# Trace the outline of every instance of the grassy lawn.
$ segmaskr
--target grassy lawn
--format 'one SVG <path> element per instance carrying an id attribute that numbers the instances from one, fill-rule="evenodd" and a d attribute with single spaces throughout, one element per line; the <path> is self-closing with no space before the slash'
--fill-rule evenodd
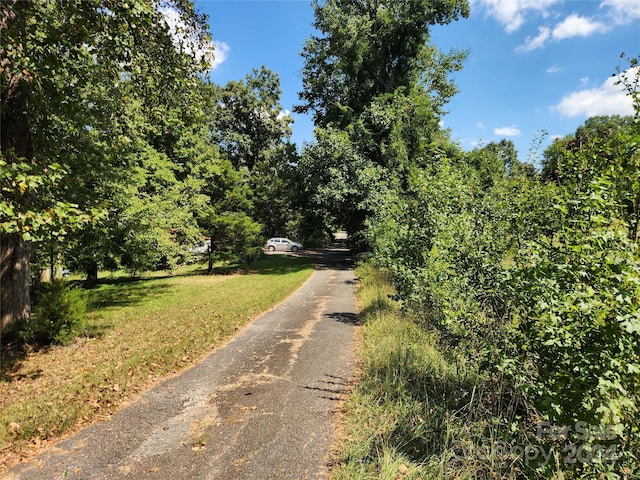
<path id="1" fill-rule="evenodd" d="M 172 277 L 152 277 L 126 281 L 113 279 L 90 290 L 86 335 L 64 347 L 53 347 L 11 356 L 4 351 L 1 364 L 0 397 L 0 467 L 26 453 L 33 447 L 57 438 L 65 433 L 114 413 L 123 403 L 157 383 L 164 377 L 178 372 L 196 363 L 234 334 L 241 326 L 284 299 L 306 280 L 313 271 L 313 265 L 306 259 L 278 255 L 263 257 L 246 270 L 224 275 L 204 275 L 194 271 L 187 271 Z"/>

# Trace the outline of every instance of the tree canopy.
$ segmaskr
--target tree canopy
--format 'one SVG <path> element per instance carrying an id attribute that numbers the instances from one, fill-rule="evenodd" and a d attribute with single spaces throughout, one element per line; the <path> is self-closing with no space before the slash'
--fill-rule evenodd
<path id="1" fill-rule="evenodd" d="M 460 68 L 466 53 L 457 51 L 446 54 L 430 43 L 429 27 L 436 24 L 445 24 L 469 15 L 469 7 L 466 1 L 437 2 L 416 0 L 387 1 L 383 0 L 332 0 L 324 2 L 314 2 L 316 20 L 314 25 L 323 35 L 309 37 L 304 48 L 303 88 L 297 112 L 313 112 L 318 142 L 304 153 L 300 165 L 306 180 L 305 189 L 312 192 L 307 201 L 314 209 L 327 211 L 322 217 L 334 224 L 325 228 L 346 226 L 355 237 L 364 230 L 367 220 L 383 200 L 381 193 L 406 188 L 409 168 L 412 164 L 431 161 L 430 151 L 443 107 L 456 90 L 449 77 L 450 73 Z"/>
<path id="2" fill-rule="evenodd" d="M 310 37 L 304 47 L 303 90 L 300 95 L 303 102 L 298 111 L 313 112 L 316 126 L 324 126 L 332 122 L 345 126 L 353 115 L 360 115 L 371 101 L 380 95 L 394 92 L 401 87 L 413 88 L 417 84 L 433 94 L 434 107 L 441 107 L 455 91 L 446 76 L 452 68 L 456 68 L 461 56 L 458 52 L 445 56 L 429 43 L 429 26 L 447 23 L 469 15 L 469 6 L 465 0 L 436 1 L 422 0 L 331 0 L 321 3 L 315 0 L 313 4 L 315 12 L 315 28 L 323 35 Z"/>
<path id="3" fill-rule="evenodd" d="M 213 139 L 208 133 L 188 154 L 185 145 L 189 134 L 206 124 L 210 93 L 205 75 L 212 57 L 207 21 L 189 1 L 141 1 L 128 3 L 105 1 L 60 2 L 10 1 L 0 5 L 0 22 L 3 31 L 2 60 L 1 178 L 0 259 L 2 326 L 30 319 L 30 259 L 37 269 L 45 259 L 63 256 L 67 265 L 85 270 L 94 281 L 98 268 L 126 266 L 134 270 L 153 266 L 161 257 L 177 258 L 181 243 L 201 241 L 196 209 L 205 203 L 203 187 L 210 164 L 222 163 Z"/>

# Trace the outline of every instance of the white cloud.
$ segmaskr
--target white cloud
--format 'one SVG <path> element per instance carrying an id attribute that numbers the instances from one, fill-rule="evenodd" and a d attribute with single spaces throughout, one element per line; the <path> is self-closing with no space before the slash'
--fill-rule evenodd
<path id="1" fill-rule="evenodd" d="M 615 85 L 618 79 L 614 76 L 607 79 L 601 86 L 590 89 L 579 90 L 563 97 L 559 103 L 551 108 L 557 111 L 564 117 L 569 117 L 584 116 L 588 117 L 602 115 L 633 115 L 633 107 L 631 98 L 625 92 L 621 85 Z M 640 68 L 636 68 L 635 75 L 640 75 Z M 630 75 L 635 74 L 631 71 Z"/>
<path id="2" fill-rule="evenodd" d="M 562 3 L 563 0 L 475 0 L 475 5 L 479 5 L 481 9 L 484 9 L 488 15 L 494 18 L 503 25 L 506 31 L 510 33 L 516 30 L 523 25 L 527 16 L 534 13 L 547 17 L 549 8 L 555 4 Z"/>
<path id="3" fill-rule="evenodd" d="M 515 126 L 509 126 L 507 127 L 502 127 L 494 129 L 494 134 L 500 136 L 506 136 L 508 137 L 517 136 L 521 135 L 521 131 Z"/>
<path id="4" fill-rule="evenodd" d="M 601 22 L 577 15 L 578 14 L 571 14 L 555 26 L 552 31 L 549 27 L 538 27 L 539 33 L 536 37 L 526 37 L 524 44 L 517 47 L 516 51 L 528 52 L 543 47 L 550 40 L 557 41 L 578 36 L 587 37 L 596 33 L 604 33 L 611 29 L 610 27 Z"/>
<path id="5" fill-rule="evenodd" d="M 286 109 L 284 110 L 279 112 L 276 118 L 278 120 L 292 120 L 291 113 L 288 109 Z"/>
<path id="6" fill-rule="evenodd" d="M 580 16 L 576 14 L 571 14 L 564 20 L 555 26 L 552 35 L 555 40 L 561 40 L 578 36 L 587 37 L 595 33 L 603 33 L 609 30 L 608 26 L 600 22 L 592 20 L 588 18 Z"/>
<path id="7" fill-rule="evenodd" d="M 555 73 L 562 71 L 562 68 L 559 67 L 554 65 L 548 68 L 547 67 L 546 73 L 552 74 Z"/>
<path id="8" fill-rule="evenodd" d="M 227 59 L 227 54 L 231 48 L 224 42 L 214 41 L 212 42 L 213 54 L 213 60 L 211 63 L 211 70 L 215 69 L 222 63 Z"/>
<path id="9" fill-rule="evenodd" d="M 477 125 L 476 125 L 478 129 L 482 129 L 486 128 L 484 123 L 482 122 L 478 122 Z"/>
<path id="10" fill-rule="evenodd" d="M 633 20 L 640 19 L 640 0 L 603 0 L 600 5 L 600 8 L 609 8 L 609 14 L 612 16 L 616 23 L 623 24 L 632 22 Z"/>
<path id="11" fill-rule="evenodd" d="M 524 44 L 517 47 L 515 51 L 519 51 L 528 52 L 540 48 L 542 48 L 551 35 L 551 30 L 547 27 L 539 27 L 539 34 L 535 37 L 526 37 Z"/>
<path id="12" fill-rule="evenodd" d="M 579 36 L 588 37 L 594 34 L 608 32 L 612 27 L 611 23 L 629 23 L 640 18 L 640 0 L 601 0 L 600 9 L 606 9 L 606 24 L 604 14 L 600 21 L 574 13 L 570 15 L 553 27 L 540 26 L 538 35 L 526 37 L 524 44 L 518 47 L 517 50 L 526 52 L 541 48 L 550 40 L 556 41 Z M 558 15 L 558 10 L 553 7 L 562 5 L 565 0 L 471 0 L 473 8 L 483 12 L 488 16 L 493 18 L 501 24 L 507 33 L 511 33 L 517 30 L 532 17 L 536 16 L 546 18 Z"/>
<path id="13" fill-rule="evenodd" d="M 226 59 L 226 54 L 229 48 L 225 43 L 212 41 L 205 45 L 200 44 L 190 28 L 182 19 L 179 12 L 175 8 L 167 7 L 161 7 L 157 9 L 163 16 L 172 36 L 175 47 L 180 49 L 189 55 L 193 55 L 196 59 L 200 59 L 210 63 L 213 70 L 215 68 Z"/>

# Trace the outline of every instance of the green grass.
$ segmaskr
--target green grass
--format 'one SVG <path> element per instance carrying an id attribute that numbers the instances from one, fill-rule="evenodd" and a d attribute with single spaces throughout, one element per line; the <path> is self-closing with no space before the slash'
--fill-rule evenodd
<path id="1" fill-rule="evenodd" d="M 362 344 L 360 353 L 362 370 L 358 384 L 345 407 L 344 424 L 344 440 L 334 458 L 333 480 L 384 479 L 440 479 L 511 478 L 519 475 L 518 467 L 501 458 L 497 450 L 504 435 L 504 421 L 509 415 L 509 408 L 502 404 L 503 393 L 500 387 L 481 374 L 479 365 L 461 364 L 440 341 L 436 332 L 425 328 L 425 321 L 415 321 L 401 312 L 399 306 L 388 297 L 393 292 L 386 278 L 369 264 L 362 264 L 357 269 L 360 285 L 358 295 L 363 314 Z"/>
<path id="2" fill-rule="evenodd" d="M 164 377 L 182 370 L 197 362 L 235 333 L 240 327 L 288 296 L 310 276 L 314 266 L 304 259 L 278 255 L 262 257 L 247 269 L 239 269 L 232 274 L 220 275 L 204 275 L 192 270 L 173 277 L 111 280 L 87 291 L 89 295 L 86 335 L 64 347 L 53 347 L 39 351 L 27 352 L 12 358 L 3 355 L 0 388 L 0 461 L 33 445 L 55 438 L 68 431 L 115 412 L 121 404 L 133 395 L 149 388 Z"/>

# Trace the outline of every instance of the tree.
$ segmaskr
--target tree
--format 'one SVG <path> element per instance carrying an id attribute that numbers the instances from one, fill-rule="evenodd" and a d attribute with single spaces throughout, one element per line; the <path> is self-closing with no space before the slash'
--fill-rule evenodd
<path id="1" fill-rule="evenodd" d="M 133 125 L 129 123 L 127 102 L 135 98 L 148 113 L 160 99 L 199 80 L 194 74 L 206 67 L 206 59 L 200 53 L 208 41 L 203 17 L 196 14 L 191 3 L 185 0 L 163 2 L 162 7 L 177 12 L 183 25 L 181 36 L 173 35 L 163 15 L 151 1 L 124 3 L 113 1 L 88 0 L 81 2 L 36 2 L 10 0 L 0 5 L 0 25 L 4 34 L 0 54 L 2 68 L 2 110 L 1 127 L 3 174 L 0 237 L 1 328 L 30 318 L 30 309 L 28 260 L 31 239 L 42 232 L 63 234 L 71 230 L 78 208 L 69 200 L 78 194 L 60 186 L 64 176 L 83 178 L 94 169 L 109 174 L 110 167 L 123 160 L 115 152 L 126 142 Z M 86 157 L 81 156 L 88 143 L 95 150 Z M 82 206 L 82 211 L 90 211 L 95 204 Z"/>
<path id="2" fill-rule="evenodd" d="M 251 74 L 247 75 L 245 81 L 232 81 L 218 90 L 217 109 L 212 113 L 214 122 L 215 136 L 222 149 L 237 169 L 245 167 L 251 171 L 255 165 L 264 160 L 271 150 L 279 147 L 290 138 L 291 132 L 290 125 L 293 121 L 290 116 L 284 113 L 280 101 L 280 83 L 278 75 L 263 67 L 259 70 L 255 68 Z"/>
<path id="3" fill-rule="evenodd" d="M 347 133 L 334 128 L 316 129 L 316 141 L 305 149 L 297 169 L 306 197 L 305 205 L 315 216 L 324 219 L 323 223 L 317 226 L 316 236 L 324 236 L 322 230 L 330 232 L 342 227 L 354 234 L 363 230 L 367 217 L 378 208 L 376 197 L 387 189 L 388 178 L 384 169 L 358 151 L 358 146 L 351 141 Z"/>
<path id="4" fill-rule="evenodd" d="M 577 128 L 575 133 L 554 141 L 545 151 L 542 175 L 544 179 L 553 181 L 564 188 L 568 196 L 573 197 L 589 191 L 592 183 L 606 177 L 609 184 L 611 178 L 612 193 L 614 197 L 610 205 L 617 205 L 617 216 L 628 224 L 630 238 L 637 242 L 640 229 L 640 180 L 636 174 L 640 163 L 640 152 L 638 148 L 640 137 L 638 132 L 637 121 L 634 117 L 610 116 L 598 116 L 587 119 L 583 125 Z"/>
<path id="5" fill-rule="evenodd" d="M 261 227 L 248 214 L 252 206 L 249 197 L 250 192 L 241 172 L 234 169 L 230 161 L 225 159 L 220 159 L 209 171 L 202 191 L 206 198 L 206 203 L 200 208 L 198 216 L 199 223 L 203 231 L 210 239 L 208 254 L 208 272 L 212 273 L 214 260 L 246 259 L 249 255 L 249 249 L 253 246 Z"/>
<path id="6" fill-rule="evenodd" d="M 299 159 L 294 145 L 290 143 L 292 118 L 284 111 L 280 102 L 280 81 L 278 76 L 263 66 L 247 75 L 244 81 L 233 81 L 222 87 L 217 89 L 216 98 L 217 102 L 211 113 L 214 140 L 220 145 L 221 150 L 237 170 L 243 172 L 250 187 L 250 196 L 254 219 L 263 225 L 264 232 L 268 235 L 288 235 L 296 232 L 284 230 L 295 229 L 297 206 L 294 198 L 296 192 L 292 185 L 294 165 Z"/>
<path id="7" fill-rule="evenodd" d="M 309 147 L 302 157 L 301 170 L 315 190 L 309 193 L 309 202 L 322 210 L 327 228 L 341 226 L 349 229 L 350 234 L 366 238 L 362 233 L 369 219 L 389 190 L 402 194 L 408 187 L 411 168 L 416 165 L 427 165 L 439 154 L 432 148 L 439 129 L 439 118 L 445 104 L 457 89 L 448 77 L 451 72 L 460 68 L 466 53 L 455 51 L 445 55 L 429 43 L 429 26 L 446 23 L 468 15 L 468 4 L 465 0 L 440 2 L 417 0 L 329 0 L 322 3 L 314 1 L 315 26 L 322 34 L 308 39 L 304 48 L 303 91 L 299 93 L 302 104 L 295 108 L 300 112 L 313 112 L 316 126 L 317 144 Z"/>
<path id="8" fill-rule="evenodd" d="M 295 145 L 290 143 L 275 147 L 265 155 L 265 159 L 255 165 L 248 179 L 253 207 L 253 216 L 262 226 L 263 233 L 267 236 L 281 236 L 297 238 L 302 238 L 303 232 L 300 226 L 301 210 L 304 206 L 304 200 L 300 195 L 303 188 L 298 182 L 297 169 L 299 158 Z"/>
<path id="9" fill-rule="evenodd" d="M 481 179 L 481 183 L 485 189 L 493 186 L 496 180 L 506 177 L 510 171 L 517 169 L 519 163 L 517 152 L 512 141 L 502 140 L 498 143 L 492 142 L 480 148 L 476 148 L 467 155 L 467 159 L 472 166 L 479 172 Z"/>
<path id="10" fill-rule="evenodd" d="M 313 36 L 307 40 L 302 55 L 305 61 L 303 72 L 303 91 L 299 94 L 303 103 L 296 110 L 302 112 L 313 112 L 316 126 L 325 126 L 332 122 L 342 126 L 349 124 L 352 117 L 360 114 L 373 99 L 382 94 L 395 92 L 399 87 L 410 87 L 419 84 L 432 94 L 434 108 L 440 108 L 455 91 L 447 76 L 452 68 L 458 68 L 459 61 L 464 57 L 459 51 L 445 56 L 429 43 L 429 26 L 447 23 L 469 15 L 468 3 L 464 0 L 443 1 L 417 0 L 332 0 L 321 3 L 314 0 L 315 19 L 314 26 L 324 36 Z"/>

